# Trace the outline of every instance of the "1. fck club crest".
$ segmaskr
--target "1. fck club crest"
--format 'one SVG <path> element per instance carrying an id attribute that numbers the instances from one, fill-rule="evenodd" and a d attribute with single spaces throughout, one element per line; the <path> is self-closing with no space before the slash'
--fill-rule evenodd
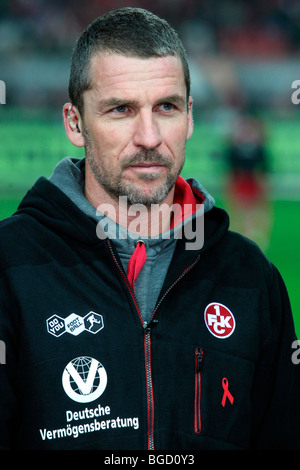
<path id="1" fill-rule="evenodd" d="M 222 339 L 228 338 L 234 331 L 236 325 L 234 316 L 228 308 L 222 304 L 215 302 L 208 304 L 204 313 L 205 324 L 210 332 L 212 334 L 216 337 Z"/>

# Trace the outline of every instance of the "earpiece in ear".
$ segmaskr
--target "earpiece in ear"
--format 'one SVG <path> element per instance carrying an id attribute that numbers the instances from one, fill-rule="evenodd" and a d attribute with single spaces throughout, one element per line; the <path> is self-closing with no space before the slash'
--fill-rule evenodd
<path id="1" fill-rule="evenodd" d="M 78 123 L 75 124 L 72 118 L 70 113 L 72 106 L 71 104 L 68 109 L 68 120 L 71 127 L 75 132 L 75 128 L 79 133 L 80 131 L 80 127 L 79 129 Z"/>

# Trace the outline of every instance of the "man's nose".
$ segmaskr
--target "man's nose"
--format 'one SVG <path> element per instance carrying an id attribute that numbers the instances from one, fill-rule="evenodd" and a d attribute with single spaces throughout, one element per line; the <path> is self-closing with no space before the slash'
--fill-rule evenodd
<path id="1" fill-rule="evenodd" d="M 159 146 L 162 142 L 162 138 L 158 123 L 153 113 L 149 111 L 150 112 L 140 112 L 136 119 L 133 142 L 135 146 L 142 147 L 149 149 L 153 149 Z"/>

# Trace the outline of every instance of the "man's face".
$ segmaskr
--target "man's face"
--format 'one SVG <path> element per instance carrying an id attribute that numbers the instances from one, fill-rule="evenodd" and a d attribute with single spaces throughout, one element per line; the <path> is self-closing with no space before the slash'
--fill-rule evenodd
<path id="1" fill-rule="evenodd" d="M 92 58 L 91 66 L 92 88 L 84 93 L 83 137 L 85 142 L 87 171 L 86 178 L 91 179 L 86 184 L 97 182 L 111 198 L 116 199 L 120 196 L 127 196 L 128 204 L 143 204 L 148 205 L 163 202 L 172 189 L 184 163 L 186 142 L 192 133 L 192 100 L 186 101 L 186 90 L 182 66 L 179 58 L 171 56 L 160 58 L 143 59 L 115 54 L 99 53 Z"/>

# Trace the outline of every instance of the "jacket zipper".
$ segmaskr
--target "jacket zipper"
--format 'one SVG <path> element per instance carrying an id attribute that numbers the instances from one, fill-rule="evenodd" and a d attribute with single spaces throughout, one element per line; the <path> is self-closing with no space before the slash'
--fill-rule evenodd
<path id="1" fill-rule="evenodd" d="M 138 313 L 139 317 L 144 329 L 144 349 L 145 367 L 146 383 L 147 405 L 147 426 L 148 442 L 147 444 L 148 450 L 154 450 L 154 399 L 152 379 L 151 358 L 151 331 L 153 327 L 157 324 L 157 320 L 153 320 L 148 323 L 143 321 L 139 306 L 133 290 L 129 282 L 112 249 L 111 242 L 107 240 L 110 253 L 117 268 L 130 292 L 132 298 Z"/>
<path id="2" fill-rule="evenodd" d="M 155 450 L 154 443 L 154 404 L 153 385 L 152 378 L 151 355 L 151 332 L 154 326 L 158 323 L 157 320 L 153 320 L 149 323 L 144 322 L 144 329 L 145 333 L 144 340 L 145 364 L 146 381 L 147 401 L 147 411 L 148 433 L 148 450 Z"/>
<path id="3" fill-rule="evenodd" d="M 144 328 L 144 346 L 145 368 L 146 380 L 147 402 L 147 416 L 148 446 L 148 450 L 155 450 L 154 439 L 154 400 L 151 363 L 151 332 L 153 328 L 158 322 L 154 317 L 160 305 L 166 296 L 170 291 L 194 265 L 198 262 L 200 255 L 197 256 L 196 260 L 182 272 L 182 273 L 167 290 L 161 298 L 155 308 L 153 314 L 149 323 L 143 322 L 142 316 L 139 307 L 138 303 L 133 290 L 113 251 L 110 241 L 107 240 L 109 250 L 116 266 L 130 292 L 139 316 L 141 322 Z"/>
<path id="4" fill-rule="evenodd" d="M 194 429 L 195 433 L 201 433 L 201 375 L 203 360 L 203 352 L 202 348 L 196 348 L 195 351 L 195 391 L 194 414 Z"/>
<path id="5" fill-rule="evenodd" d="M 192 264 L 188 266 L 174 282 L 168 288 L 160 299 L 155 308 L 153 314 L 151 318 L 151 320 L 153 319 L 159 307 L 164 299 L 170 291 L 190 270 L 198 261 L 200 257 L 200 255 L 199 254 Z"/>

